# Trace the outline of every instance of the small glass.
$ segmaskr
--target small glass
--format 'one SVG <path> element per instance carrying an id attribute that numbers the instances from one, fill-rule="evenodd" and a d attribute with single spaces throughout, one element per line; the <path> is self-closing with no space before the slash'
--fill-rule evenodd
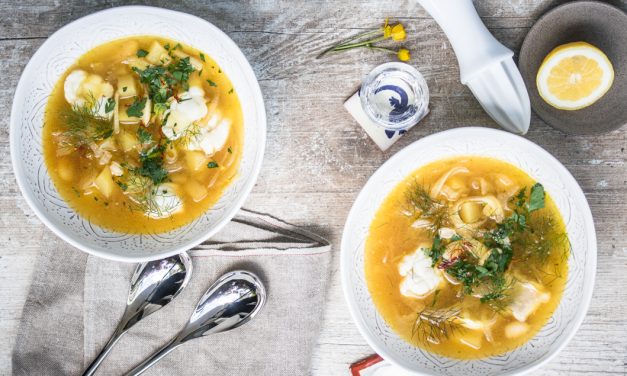
<path id="1" fill-rule="evenodd" d="M 393 62 L 380 65 L 374 69 L 364 78 L 359 92 L 361 104 L 364 111 L 373 122 L 381 127 L 392 131 L 408 129 L 419 122 L 428 113 L 429 93 L 426 81 L 419 71 L 408 64 Z"/>

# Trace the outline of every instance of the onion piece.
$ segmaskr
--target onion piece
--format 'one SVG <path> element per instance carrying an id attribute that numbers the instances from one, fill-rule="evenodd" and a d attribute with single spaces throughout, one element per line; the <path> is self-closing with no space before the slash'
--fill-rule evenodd
<path id="1" fill-rule="evenodd" d="M 431 198 L 435 199 L 441 193 L 442 189 L 448 178 L 456 174 L 463 173 L 468 173 L 470 172 L 468 168 L 462 166 L 458 166 L 452 168 L 438 179 L 438 180 L 431 189 L 430 194 Z"/>

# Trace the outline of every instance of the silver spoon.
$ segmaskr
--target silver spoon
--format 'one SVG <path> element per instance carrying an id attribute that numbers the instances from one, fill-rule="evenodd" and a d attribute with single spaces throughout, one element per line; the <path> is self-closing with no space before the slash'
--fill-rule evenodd
<path id="1" fill-rule="evenodd" d="M 190 340 L 208 335 L 227 331 L 239 327 L 255 317 L 266 301 L 266 290 L 259 278 L 253 273 L 245 271 L 233 271 L 222 276 L 206 291 L 199 301 L 187 324 L 171 341 L 143 362 L 126 374 L 134 376 L 141 374 L 147 369 L 156 363 L 177 347 Z"/>
<path id="2" fill-rule="evenodd" d="M 131 284 L 126 308 L 121 320 L 110 339 L 100 353 L 84 372 L 82 376 L 93 375 L 101 363 L 124 333 L 142 319 L 157 311 L 174 299 L 187 285 L 192 273 L 192 263 L 188 254 L 184 252 L 178 255 L 159 260 L 147 262 L 138 265 L 131 280 Z"/>

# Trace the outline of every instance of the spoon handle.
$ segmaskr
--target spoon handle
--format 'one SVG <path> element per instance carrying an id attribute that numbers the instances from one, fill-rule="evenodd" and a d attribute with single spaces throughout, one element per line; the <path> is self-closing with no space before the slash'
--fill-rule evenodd
<path id="1" fill-rule="evenodd" d="M 109 353 L 113 347 L 126 331 L 118 327 L 107 343 L 98 355 L 92 362 L 86 370 L 84 371 L 83 376 L 90 376 L 94 374 L 102 362 Z"/>
<path id="2" fill-rule="evenodd" d="M 141 374 L 160 360 L 168 354 L 177 347 L 183 344 L 177 339 L 179 338 L 174 338 L 167 344 L 144 361 L 124 375 L 127 376 L 137 376 Z"/>

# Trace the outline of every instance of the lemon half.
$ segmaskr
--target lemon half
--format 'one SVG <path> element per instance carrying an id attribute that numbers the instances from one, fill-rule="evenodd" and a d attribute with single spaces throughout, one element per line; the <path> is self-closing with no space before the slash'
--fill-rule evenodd
<path id="1" fill-rule="evenodd" d="M 539 69 L 536 81 L 539 94 L 547 103 L 556 108 L 564 110 L 577 110 L 591 105 L 601 98 L 610 88 L 614 79 L 614 72 L 612 64 L 605 54 L 598 48 L 586 42 L 575 42 L 558 46 L 546 56 Z"/>

